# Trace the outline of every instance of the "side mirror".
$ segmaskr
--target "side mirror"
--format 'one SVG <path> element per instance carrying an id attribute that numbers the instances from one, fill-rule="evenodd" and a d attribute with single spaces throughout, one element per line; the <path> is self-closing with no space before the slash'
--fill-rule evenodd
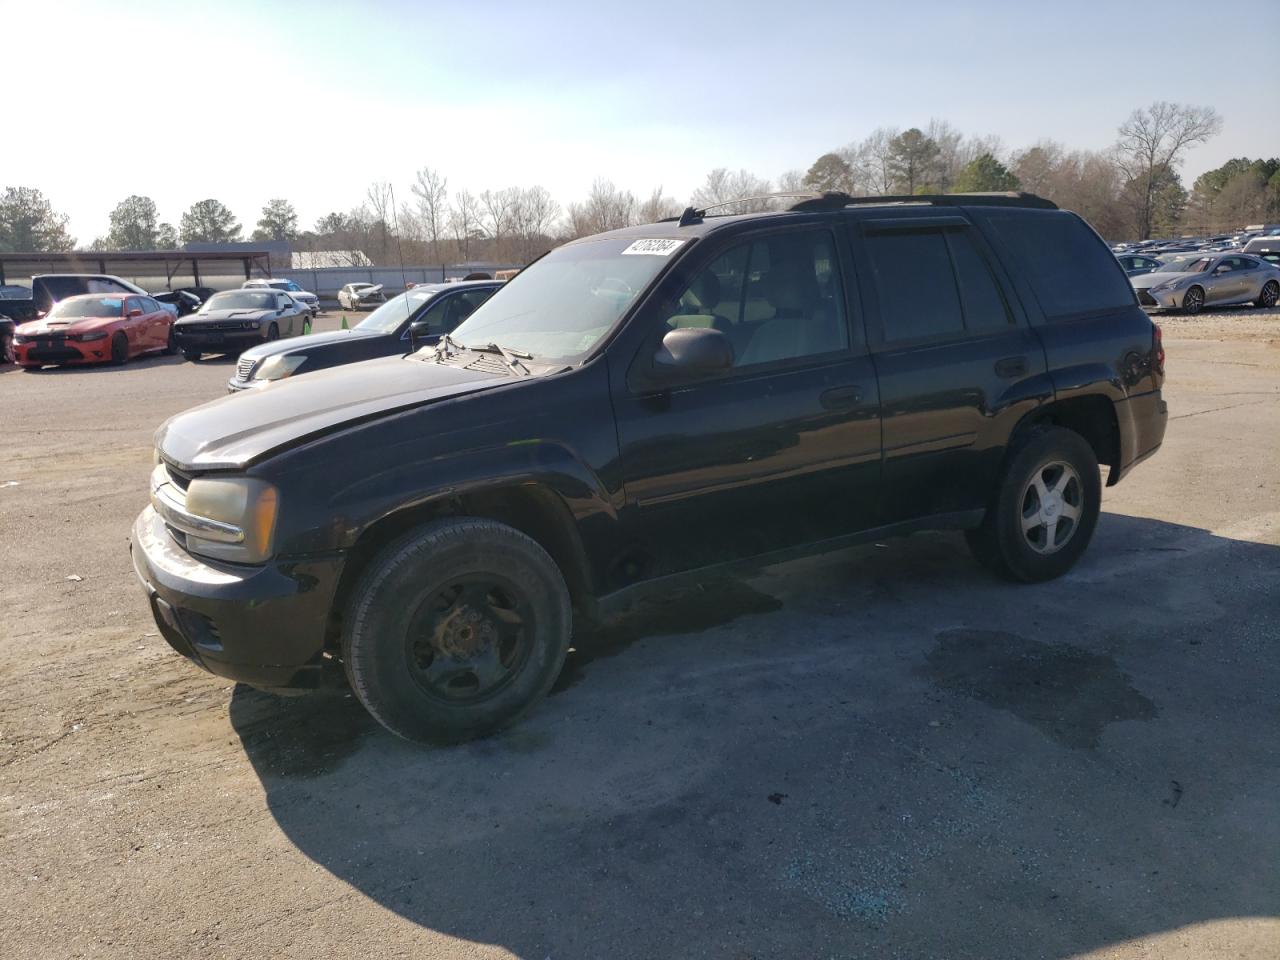
<path id="1" fill-rule="evenodd" d="M 431 331 L 431 326 L 429 321 L 417 321 L 410 324 L 409 331 L 410 352 L 414 352 L 420 348 L 426 340 L 435 335 Z"/>
<path id="2" fill-rule="evenodd" d="M 662 343 L 653 358 L 653 371 L 659 378 L 673 379 L 685 376 L 701 377 L 715 375 L 731 368 L 734 361 L 733 345 L 724 333 L 712 328 L 679 328 L 668 332 L 663 338 Z"/>

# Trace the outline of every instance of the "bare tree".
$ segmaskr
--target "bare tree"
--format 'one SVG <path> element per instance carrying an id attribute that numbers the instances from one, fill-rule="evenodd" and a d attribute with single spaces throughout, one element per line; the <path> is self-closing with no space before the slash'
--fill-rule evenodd
<path id="1" fill-rule="evenodd" d="M 529 262 L 547 245 L 549 236 L 560 211 L 559 205 L 547 189 L 539 185 L 528 188 L 514 190 L 510 217 L 511 229 L 515 242 L 515 255 L 517 262 L 523 264 Z"/>
<path id="2" fill-rule="evenodd" d="M 716 168 L 709 172 L 702 186 L 695 190 L 690 205 L 699 208 L 739 201 L 723 212 L 744 213 L 760 212 L 771 209 L 773 205 L 769 199 L 745 199 L 763 196 L 771 191 L 770 181 L 758 177 L 743 168 L 735 172 L 724 168 Z"/>
<path id="3" fill-rule="evenodd" d="M 391 220 L 394 210 L 392 185 L 386 181 L 376 181 L 368 187 L 366 194 L 367 212 L 372 220 L 368 246 L 373 246 L 377 251 L 375 262 L 381 264 L 387 260 L 392 231 Z"/>
<path id="4" fill-rule="evenodd" d="M 450 230 L 455 240 L 459 258 L 464 261 L 471 260 L 471 243 L 480 228 L 480 212 L 479 203 L 471 192 L 464 189 L 457 193 L 449 214 L 449 222 Z"/>
<path id="5" fill-rule="evenodd" d="M 1162 171 L 1175 171 L 1187 149 L 1208 140 L 1221 130 L 1222 120 L 1212 107 L 1200 107 L 1159 101 L 1144 109 L 1135 110 L 1119 129 L 1119 138 L 1116 145 L 1116 160 L 1126 178 L 1136 184 L 1134 195 L 1134 226 L 1139 240 L 1151 237 L 1156 196 L 1161 188 Z"/>
<path id="6" fill-rule="evenodd" d="M 446 228 L 449 213 L 447 199 L 447 179 L 438 172 L 429 167 L 425 166 L 417 171 L 415 181 L 410 190 L 416 198 L 417 217 L 424 239 L 430 244 L 429 253 L 435 263 L 441 260 L 440 239 Z"/>
<path id="7" fill-rule="evenodd" d="M 636 209 L 635 220 L 640 223 L 652 223 L 669 217 L 678 216 L 681 212 L 681 208 L 678 202 L 673 198 L 664 194 L 662 186 L 658 186 L 651 193 Z"/>
<path id="8" fill-rule="evenodd" d="M 496 258 L 503 258 L 506 253 L 507 239 L 511 229 L 511 223 L 514 205 L 519 202 L 519 188 L 507 188 L 499 191 L 485 190 L 478 196 L 482 215 L 482 225 L 491 240 L 491 254 Z"/>
<path id="9" fill-rule="evenodd" d="M 804 182 L 805 170 L 794 169 L 785 172 L 776 178 L 776 188 L 778 192 L 787 193 L 802 193 L 811 190 Z M 839 155 L 848 162 L 848 157 L 840 150 Z"/>
<path id="10" fill-rule="evenodd" d="M 1046 139 L 1039 141 L 1031 147 L 1015 156 L 1011 168 L 1014 174 L 1018 177 L 1023 189 L 1035 194 L 1045 194 L 1055 169 L 1061 162 L 1065 151 L 1062 145 L 1055 141 Z"/>
<path id="11" fill-rule="evenodd" d="M 586 200 L 580 204 L 570 204 L 568 211 L 570 234 L 575 237 L 584 236 L 628 226 L 635 221 L 636 201 L 632 193 L 622 190 L 608 180 L 601 178 L 595 180 Z"/>
<path id="12" fill-rule="evenodd" d="M 875 130 L 863 140 L 846 148 L 840 153 L 852 166 L 855 193 L 865 195 L 883 195 L 891 192 L 893 180 L 891 170 L 892 144 L 899 134 L 899 129 L 882 127 Z"/>

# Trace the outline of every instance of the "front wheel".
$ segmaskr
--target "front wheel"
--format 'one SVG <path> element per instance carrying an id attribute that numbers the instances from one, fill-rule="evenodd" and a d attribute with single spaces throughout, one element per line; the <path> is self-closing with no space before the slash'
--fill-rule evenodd
<path id="1" fill-rule="evenodd" d="M 1093 449 L 1079 434 L 1061 427 L 1038 428 L 1011 455 L 995 496 L 980 527 L 965 533 L 973 554 L 990 569 L 1004 577 L 1023 582 L 1039 582 L 1055 578 L 1069 571 L 1086 549 L 1097 524 L 1101 498 L 1101 483 L 1098 464 Z"/>
<path id="2" fill-rule="evenodd" d="M 369 565 L 352 594 L 343 621 L 342 656 L 351 687 L 369 712 L 390 731 L 413 742 L 458 742 L 489 734 L 517 720 L 546 695 L 562 669 L 572 630 L 570 600 L 562 574 L 550 556 L 532 539 L 505 524 L 482 518 L 455 518 L 431 522 L 388 545 Z"/>
<path id="3" fill-rule="evenodd" d="M 167 356 L 173 356 L 177 351 L 176 334 L 173 326 L 171 324 L 168 331 L 166 345 L 163 350 L 163 354 Z"/>
<path id="4" fill-rule="evenodd" d="M 1273 280 L 1267 282 L 1263 287 L 1258 298 L 1255 302 L 1255 306 L 1269 309 L 1275 307 L 1278 299 L 1280 299 L 1280 283 Z"/>
<path id="5" fill-rule="evenodd" d="M 197 362 L 201 359 L 202 355 L 200 351 L 188 349 L 183 349 L 182 354 L 185 361 L 192 362 Z"/>
<path id="6" fill-rule="evenodd" d="M 278 325 L 273 321 L 269 326 L 266 337 L 267 341 L 276 341 L 279 337 L 279 330 Z"/>
<path id="7" fill-rule="evenodd" d="M 1205 294 L 1203 289 L 1198 286 L 1193 286 L 1187 290 L 1184 297 L 1182 308 L 1183 312 L 1190 315 L 1198 314 L 1203 309 L 1205 302 Z"/>
<path id="8" fill-rule="evenodd" d="M 122 332 L 117 332 L 112 336 L 110 348 L 110 362 L 115 365 L 123 365 L 128 359 L 129 350 L 127 336 Z"/>

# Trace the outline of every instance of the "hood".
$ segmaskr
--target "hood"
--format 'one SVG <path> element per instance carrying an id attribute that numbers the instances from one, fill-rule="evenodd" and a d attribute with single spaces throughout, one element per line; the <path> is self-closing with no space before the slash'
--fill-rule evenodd
<path id="1" fill-rule="evenodd" d="M 378 284 L 371 287 L 363 288 L 353 291 L 355 295 L 359 298 L 375 295 L 381 292 L 383 288 L 383 284 Z"/>
<path id="2" fill-rule="evenodd" d="M 226 396 L 176 415 L 160 427 L 155 443 L 167 459 L 183 469 L 238 469 L 276 449 L 292 445 L 358 421 L 514 382 L 506 373 L 487 373 L 423 360 L 395 356 L 340 366 L 276 383 L 271 390 L 246 392 Z"/>
<path id="3" fill-rule="evenodd" d="M 376 332 L 349 329 L 312 334 L 267 342 L 253 347 L 240 353 L 241 358 L 250 358 L 257 361 L 279 354 L 290 353 L 300 353 L 305 355 L 309 349 L 341 342 L 348 342 L 355 338 L 363 338 L 383 335 Z"/>
<path id="4" fill-rule="evenodd" d="M 28 336 L 54 334 L 80 334 L 93 332 L 106 328 L 119 321 L 121 317 L 91 317 L 87 318 L 70 318 L 66 320 L 43 318 L 18 325 L 15 329 L 15 333 Z"/>
<path id="5" fill-rule="evenodd" d="M 229 320 L 262 320 L 276 315 L 276 309 L 258 309 L 240 308 L 238 309 L 222 309 L 190 314 L 180 319 L 178 323 L 183 324 Z"/>
<path id="6" fill-rule="evenodd" d="M 1153 286 L 1161 284 L 1180 280 L 1198 275 L 1192 272 L 1178 271 L 1160 271 L 1131 277 L 1131 281 L 1135 289 L 1148 289 Z"/>

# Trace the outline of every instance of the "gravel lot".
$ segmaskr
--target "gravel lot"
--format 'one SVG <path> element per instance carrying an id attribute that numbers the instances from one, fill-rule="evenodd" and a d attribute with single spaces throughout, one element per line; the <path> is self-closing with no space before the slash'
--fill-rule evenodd
<path id="1" fill-rule="evenodd" d="M 280 700 L 197 672 L 155 634 L 124 540 L 145 498 L 152 432 L 166 416 L 221 393 L 233 364 L 157 358 L 115 368 L 0 374 L 6 456 L 0 469 L 0 578 L 5 602 L 0 644 L 0 953 L 8 957 L 199 957 L 852 958 L 1276 958 L 1280 946 L 1280 315 L 1239 310 L 1165 322 L 1171 426 L 1163 452 L 1105 495 L 1105 514 L 1090 553 L 1068 578 L 1032 588 L 995 582 L 971 562 L 958 535 L 924 535 L 776 568 L 748 582 L 711 582 L 581 638 L 555 694 L 520 726 L 492 740 L 452 749 L 413 748 L 381 732 L 344 691 Z"/>

